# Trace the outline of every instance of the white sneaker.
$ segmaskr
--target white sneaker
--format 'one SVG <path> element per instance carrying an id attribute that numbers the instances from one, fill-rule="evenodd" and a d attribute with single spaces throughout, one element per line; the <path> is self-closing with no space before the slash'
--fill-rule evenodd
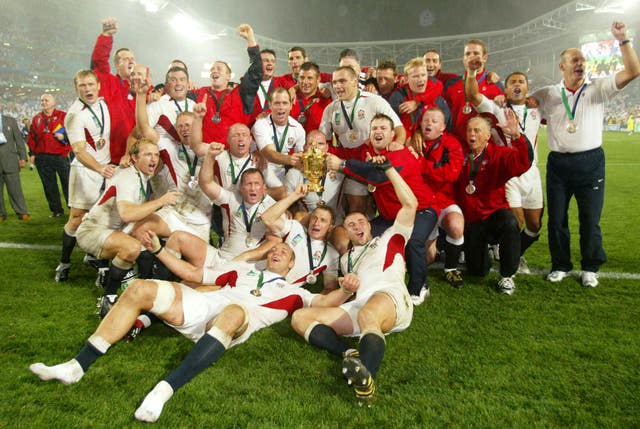
<path id="1" fill-rule="evenodd" d="M 548 282 L 555 283 L 562 281 L 566 276 L 567 278 L 568 274 L 568 273 L 564 271 L 557 270 L 549 273 L 546 278 Z"/>
<path id="2" fill-rule="evenodd" d="M 417 295 L 411 295 L 411 299 L 414 306 L 418 306 L 422 304 L 425 300 L 427 298 L 430 296 L 430 289 L 427 287 L 423 286 L 420 291 L 420 294 L 416 296 Z"/>
<path id="3" fill-rule="evenodd" d="M 498 284 L 498 288 L 500 292 L 508 295 L 512 295 L 515 291 L 515 284 L 512 278 L 513 277 L 504 277 L 499 280 Z"/>
<path id="4" fill-rule="evenodd" d="M 599 283 L 598 278 L 598 274 L 595 272 L 587 271 L 583 271 L 581 275 L 581 282 L 583 287 L 587 287 L 592 288 L 597 287 Z"/>
<path id="5" fill-rule="evenodd" d="M 519 266 L 518 265 L 518 270 L 517 272 L 521 274 L 531 274 L 531 272 L 530 268 L 529 268 L 526 260 L 524 257 L 520 257 Z"/>

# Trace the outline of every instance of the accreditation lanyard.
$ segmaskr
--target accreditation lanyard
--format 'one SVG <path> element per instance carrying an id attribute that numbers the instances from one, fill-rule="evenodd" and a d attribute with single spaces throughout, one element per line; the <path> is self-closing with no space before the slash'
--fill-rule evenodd
<path id="1" fill-rule="evenodd" d="M 272 79 L 267 90 L 266 91 L 264 87 L 261 82 L 259 86 L 259 87 L 264 96 L 264 104 L 262 110 L 268 110 L 270 101 L 271 101 L 270 94 L 273 88 L 273 79 Z"/>
<path id="2" fill-rule="evenodd" d="M 300 115 L 304 115 L 307 110 L 316 102 L 319 101 L 317 97 L 312 99 L 310 102 L 303 106 L 303 98 L 304 97 L 300 96 L 298 97 L 298 101 L 300 108 Z"/>
<path id="3" fill-rule="evenodd" d="M 367 251 L 369 247 L 373 242 L 375 240 L 377 241 L 378 236 L 367 243 L 362 251 L 355 261 L 352 261 L 353 246 L 350 250 L 349 248 L 347 263 L 348 261 L 347 273 L 351 273 L 355 271 L 355 268 L 358 263 L 362 258 Z"/>
<path id="4" fill-rule="evenodd" d="M 255 209 L 253 214 L 250 219 L 249 219 L 245 205 L 243 200 L 241 205 L 241 209 L 243 214 L 243 219 L 245 224 L 246 230 L 247 233 L 251 233 L 252 226 L 256 217 L 256 215 L 258 211 L 259 206 L 263 201 L 265 197 L 264 195 L 261 200 L 255 205 Z"/>
<path id="5" fill-rule="evenodd" d="M 461 77 L 463 83 L 463 87 L 465 88 L 464 94 L 465 92 L 465 102 L 467 103 L 469 102 L 466 93 L 466 83 L 467 73 L 465 72 Z M 483 72 L 477 80 L 478 86 L 480 89 L 481 84 L 485 81 L 487 74 L 486 72 Z"/>
<path id="6" fill-rule="evenodd" d="M 271 124 L 273 132 L 273 136 L 272 138 L 278 152 L 282 153 L 282 150 L 284 146 L 289 127 L 288 118 L 287 120 L 287 124 L 285 128 L 281 138 L 280 141 L 278 140 L 276 127 L 273 118 L 273 116 L 271 116 Z"/>
<path id="7" fill-rule="evenodd" d="M 197 155 L 194 155 L 193 164 L 191 161 L 186 148 L 181 142 L 181 149 L 183 152 L 186 158 L 189 174 L 191 178 L 195 177 L 195 171 L 198 160 L 198 159 Z"/>
<path id="8" fill-rule="evenodd" d="M 185 99 L 184 104 L 184 110 L 181 108 L 179 104 L 176 100 L 172 100 L 181 114 L 184 111 L 184 112 L 188 112 L 188 104 L 187 99 Z"/>
<path id="9" fill-rule="evenodd" d="M 486 146 L 481 153 L 481 154 L 477 156 L 477 161 L 472 152 L 469 156 L 470 169 L 469 176 L 469 178 L 470 182 L 474 182 L 475 178 L 480 167 L 484 156 L 486 151 Z"/>
<path id="10" fill-rule="evenodd" d="M 98 118 L 96 114 L 93 110 L 88 104 L 81 100 L 80 100 L 83 105 L 89 110 L 93 117 L 95 121 L 98 125 L 100 129 L 100 138 L 102 138 L 104 134 L 104 111 L 101 103 L 99 101 L 98 103 L 100 108 L 101 116 L 101 120 L 99 119 Z"/>
<path id="11" fill-rule="evenodd" d="M 150 198 L 152 191 L 151 185 L 150 181 L 147 181 L 146 187 L 146 191 L 145 189 L 140 171 L 136 168 L 134 166 L 134 168 L 139 179 L 140 192 L 144 195 L 145 199 L 145 202 L 148 202 Z"/>
<path id="12" fill-rule="evenodd" d="M 358 89 L 357 95 L 354 101 L 351 111 L 350 115 L 347 113 L 346 108 L 342 100 L 341 103 L 340 101 L 342 111 L 345 117 L 345 119 L 350 130 L 353 130 L 353 127 L 354 115 L 357 103 L 361 95 L 361 93 Z"/>
<path id="13" fill-rule="evenodd" d="M 229 154 L 230 162 L 230 168 L 232 183 L 234 185 L 236 185 L 239 178 L 251 160 L 252 158 L 250 154 L 247 159 L 239 170 L 238 175 L 235 174 L 235 166 L 233 160 L 233 158 L 231 154 Z"/>
<path id="14" fill-rule="evenodd" d="M 317 265 L 314 266 L 313 262 L 312 249 L 310 236 L 307 233 L 307 245 L 308 255 L 310 270 L 312 271 L 319 267 L 322 262 L 323 261 L 327 251 L 327 244 L 325 240 L 324 245 L 322 253 L 319 261 Z"/>
<path id="15" fill-rule="evenodd" d="M 423 152 L 423 155 L 425 159 L 428 159 L 430 153 L 438 147 L 442 138 L 442 135 L 441 135 L 431 144 L 426 152 Z"/>
<path id="16" fill-rule="evenodd" d="M 588 84 L 585 82 L 577 93 L 574 102 L 572 110 L 569 105 L 568 99 L 564 85 L 561 91 L 561 95 L 562 99 L 569 121 L 573 121 L 574 119 L 577 106 L 580 100 L 580 96 Z"/>

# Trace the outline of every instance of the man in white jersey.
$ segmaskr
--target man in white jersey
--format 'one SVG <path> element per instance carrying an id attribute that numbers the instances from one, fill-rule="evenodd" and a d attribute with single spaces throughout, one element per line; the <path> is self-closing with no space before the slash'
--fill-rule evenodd
<path id="1" fill-rule="evenodd" d="M 252 132 L 261 155 L 268 161 L 267 168 L 263 171 L 269 194 L 276 200 L 282 199 L 287 194 L 283 183 L 286 172 L 286 167 L 292 167 L 299 166 L 305 141 L 305 131 L 302 125 L 290 116 L 292 104 L 288 91 L 283 88 L 276 88 L 271 95 L 271 115 L 257 120 L 252 128 Z"/>
<path id="2" fill-rule="evenodd" d="M 308 192 L 299 200 L 305 212 L 313 212 L 320 202 L 325 206 L 331 207 L 336 213 L 336 224 L 340 224 L 342 220 L 341 207 L 340 201 L 342 194 L 341 192 L 344 176 L 342 172 L 327 170 L 325 176 L 320 182 L 324 189 L 319 192 Z M 327 154 L 329 147 L 325 135 L 318 130 L 313 130 L 307 134 L 304 152 L 308 152 L 314 143 L 318 149 Z M 302 170 L 296 168 L 292 168 L 287 171 L 284 183 L 288 194 L 294 191 L 299 184 L 307 183 Z"/>
<path id="3" fill-rule="evenodd" d="M 156 143 L 146 139 L 139 139 L 130 149 L 129 153 L 133 162 L 132 167 L 118 168 L 95 204 L 84 218 L 76 233 L 78 244 L 82 249 L 98 258 L 112 259 L 105 286 L 104 295 L 100 301 L 100 316 L 104 317 L 117 299 L 117 291 L 127 271 L 131 269 L 141 250 L 140 242 L 128 234 L 134 223 L 143 219 L 162 207 L 175 204 L 178 196 L 178 192 L 169 192 L 158 199 L 150 200 L 151 190 L 149 180 L 159 163 L 159 152 Z"/>
<path id="4" fill-rule="evenodd" d="M 559 67 L 563 75 L 562 83 L 542 88 L 531 95 L 538 101 L 542 118 L 547 120 L 548 140 L 550 151 L 547 162 L 546 178 L 548 213 L 548 225 L 549 245 L 552 263 L 551 271 L 547 278 L 551 282 L 560 282 L 572 269 L 568 220 L 568 208 L 571 197 L 575 195 L 578 207 L 580 227 L 581 269 L 581 284 L 586 287 L 596 287 L 598 283 L 597 271 L 606 260 L 599 223 L 604 201 L 605 169 L 604 153 L 601 146 L 605 103 L 640 74 L 640 62 L 628 39 L 626 24 L 614 21 L 610 30 L 619 45 L 624 67 L 614 75 L 589 82 L 586 81 L 586 61 L 581 51 L 574 48 L 563 51 Z"/>
<path id="5" fill-rule="evenodd" d="M 68 220 L 63 229 L 62 240 L 62 251 L 60 263 L 55 270 L 55 281 L 67 281 L 69 275 L 71 254 L 76 243 L 76 233 L 84 215 L 88 212 L 97 200 L 104 187 L 105 180 L 113 176 L 116 167 L 110 164 L 110 119 L 108 107 L 102 98 L 98 96 L 100 89 L 100 84 L 96 75 L 92 70 L 81 70 L 74 76 L 74 83 L 78 98 L 70 107 L 65 120 L 65 128 L 76 157 L 71 164 L 68 190 L 70 211 Z"/>
<path id="6" fill-rule="evenodd" d="M 44 381 L 57 380 L 67 385 L 78 382 L 93 363 L 107 352 L 110 347 L 124 336 L 140 311 L 150 311 L 196 344 L 178 367 L 152 389 L 135 412 L 136 419 L 147 422 L 155 422 L 160 416 L 165 404 L 177 390 L 218 360 L 227 349 L 247 340 L 252 333 L 282 320 L 299 308 L 305 306 L 339 306 L 357 290 L 357 286 L 335 291 L 326 295 L 314 295 L 302 288 L 293 286 L 285 281 L 284 277 L 294 263 L 294 252 L 285 244 L 281 243 L 274 247 L 268 255 L 266 271 L 257 271 L 249 265 L 238 264 L 209 272 L 208 276 L 219 289 L 205 288 L 200 292 L 181 284 L 155 280 L 134 280 L 110 313 L 89 338 L 76 357 L 64 363 L 50 367 L 40 363 L 32 364 L 29 369 Z M 159 254 L 162 250 L 158 241 L 156 250 Z"/>
<path id="7" fill-rule="evenodd" d="M 538 240 L 544 204 L 541 178 L 537 163 L 537 138 L 541 117 L 537 108 L 530 108 L 526 103 L 526 96 L 528 92 L 528 80 L 526 74 L 519 72 L 513 72 L 505 80 L 505 92 L 508 108 L 514 111 L 518 120 L 520 129 L 529 141 L 533 149 L 534 158 L 530 169 L 522 175 L 511 179 L 506 183 L 505 188 L 506 197 L 511 209 L 518 221 L 521 231 L 519 273 L 531 273 L 524 258 L 524 253 L 534 242 Z M 476 72 L 467 68 L 467 79 L 465 87 L 466 95 L 470 102 L 479 113 L 490 114 L 493 126 L 492 133 L 494 142 L 499 145 L 510 145 L 510 140 L 495 123 L 506 123 L 504 109 L 480 93 L 477 81 L 475 77 Z"/>
<path id="8" fill-rule="evenodd" d="M 350 66 L 342 66 L 334 71 L 333 76 L 332 86 L 337 98 L 325 108 L 320 128 L 325 135 L 328 141 L 332 141 L 334 135 L 339 145 L 348 148 L 354 148 L 363 144 L 369 137 L 371 119 L 378 113 L 383 113 L 392 118 L 396 137 L 395 141 L 399 146 L 404 144 L 406 134 L 403 126 L 399 118 L 388 103 L 382 97 L 358 89 L 358 83 L 355 71 Z M 344 189 L 349 211 L 366 212 L 366 204 L 368 192 L 366 185 L 350 178 L 345 178 Z"/>
<path id="9" fill-rule="evenodd" d="M 317 206 L 309 215 L 307 229 L 298 221 L 283 216 L 289 207 L 306 196 L 307 192 L 307 185 L 299 184 L 296 189 L 264 212 L 262 216 L 263 222 L 270 232 L 283 239 L 294 251 L 296 255 L 296 263 L 290 272 L 288 279 L 292 284 L 314 286 L 322 273 L 324 294 L 338 287 L 337 283 L 339 254 L 332 245 L 328 244 L 328 237 L 335 225 L 335 213 L 333 209 L 325 205 Z"/>
<path id="10" fill-rule="evenodd" d="M 224 242 L 215 258 L 228 261 L 243 252 L 257 247 L 266 237 L 267 230 L 261 218 L 261 214 L 275 202 L 266 192 L 266 186 L 261 171 L 254 168 L 246 169 L 241 175 L 237 191 L 229 191 L 216 182 L 213 175 L 215 158 L 225 149 L 221 143 L 210 143 L 208 153 L 204 158 L 199 177 L 200 186 L 207 197 L 222 209 Z M 215 259 L 211 265 L 217 265 Z"/>
<path id="11" fill-rule="evenodd" d="M 385 334 L 401 331 L 408 327 L 412 319 L 413 307 L 405 282 L 406 265 L 404 255 L 404 248 L 412 233 L 418 202 L 410 188 L 387 159 L 377 156 L 378 165 L 383 169 L 394 188 L 401 205 L 393 225 L 380 236 L 372 238 L 370 223 L 362 213 L 352 213 L 346 216 L 344 223 L 352 248 L 341 258 L 341 268 L 345 276 L 342 280 L 342 286 L 352 290 L 351 284 L 358 284 L 359 288 L 354 300 L 335 308 L 298 310 L 292 318 L 292 327 L 311 344 L 343 357 L 342 372 L 354 389 L 357 398 L 364 401 L 372 400 L 376 389 L 374 380 L 385 352 Z M 339 335 L 356 336 L 360 337 L 359 350 L 352 349 L 340 339 Z"/>

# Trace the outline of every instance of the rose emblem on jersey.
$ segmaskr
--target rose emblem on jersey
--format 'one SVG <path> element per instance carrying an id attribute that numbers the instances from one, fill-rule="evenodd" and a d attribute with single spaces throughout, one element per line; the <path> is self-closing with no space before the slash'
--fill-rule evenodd
<path id="1" fill-rule="evenodd" d="M 359 109 L 357 115 L 358 119 L 362 119 L 361 120 L 365 118 L 365 110 L 363 109 Z"/>
<path id="2" fill-rule="evenodd" d="M 292 137 L 288 137 L 287 140 L 287 145 L 292 146 L 294 142 L 294 138 Z"/>

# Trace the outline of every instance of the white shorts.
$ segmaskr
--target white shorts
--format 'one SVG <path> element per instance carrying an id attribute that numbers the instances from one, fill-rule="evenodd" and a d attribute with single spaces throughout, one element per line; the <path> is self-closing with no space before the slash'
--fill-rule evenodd
<path id="1" fill-rule="evenodd" d="M 384 334 L 402 331 L 409 327 L 412 319 L 413 311 L 413 306 L 406 286 L 404 284 L 396 286 L 390 286 L 374 291 L 361 297 L 357 296 L 354 300 L 340 305 L 340 308 L 347 312 L 352 321 L 353 331 L 349 336 L 359 336 L 361 332 L 358 322 L 358 313 L 367 302 L 373 294 L 379 293 L 383 293 L 390 297 L 394 303 L 396 312 L 396 319 L 393 328 Z"/>
<path id="2" fill-rule="evenodd" d="M 76 236 L 77 244 L 86 252 L 94 256 L 100 260 L 103 247 L 106 240 L 114 231 L 114 230 L 105 227 L 96 223 L 91 220 L 84 219 L 76 232 Z"/>
<path id="3" fill-rule="evenodd" d="M 276 310 L 260 306 L 248 306 L 243 303 L 231 299 L 226 295 L 224 290 L 202 293 L 182 284 L 178 284 L 182 292 L 182 303 L 184 318 L 184 322 L 180 327 L 164 322 L 192 341 L 197 342 L 207 331 L 207 325 L 229 305 L 234 304 L 243 308 L 248 316 L 248 324 L 243 333 L 231 341 L 229 348 L 246 341 L 254 332 L 283 320 L 282 314 L 283 310 Z"/>
<path id="4" fill-rule="evenodd" d="M 432 241 L 436 240 L 439 234 L 439 230 L 442 226 L 442 222 L 445 216 L 449 213 L 458 213 L 461 215 L 463 215 L 461 208 L 456 204 L 452 204 L 441 210 L 440 214 L 438 218 L 438 221 L 434 228 L 431 232 L 427 240 Z"/>
<path id="5" fill-rule="evenodd" d="M 68 195 L 69 193 L 69 206 L 76 209 L 87 210 L 91 209 L 101 195 L 101 189 L 105 179 L 98 173 L 83 166 L 76 165 L 72 164 L 70 170 Z"/>
<path id="6" fill-rule="evenodd" d="M 505 189 L 506 197 L 510 207 L 521 207 L 525 209 L 541 209 L 544 205 L 542 185 L 540 173 L 537 166 L 532 166 L 529 170 L 522 175 L 511 179 L 506 184 Z"/>
<path id="7" fill-rule="evenodd" d="M 184 231 L 197 236 L 206 242 L 209 242 L 210 226 L 209 224 L 205 224 L 197 225 L 190 222 L 188 217 L 186 217 L 178 213 L 173 206 L 164 206 L 155 213 L 168 225 L 169 229 L 172 233 L 176 231 Z"/>
<path id="8" fill-rule="evenodd" d="M 344 180 L 343 189 L 343 194 L 348 195 L 361 196 L 365 196 L 369 194 L 367 187 L 367 185 L 347 176 Z"/>

